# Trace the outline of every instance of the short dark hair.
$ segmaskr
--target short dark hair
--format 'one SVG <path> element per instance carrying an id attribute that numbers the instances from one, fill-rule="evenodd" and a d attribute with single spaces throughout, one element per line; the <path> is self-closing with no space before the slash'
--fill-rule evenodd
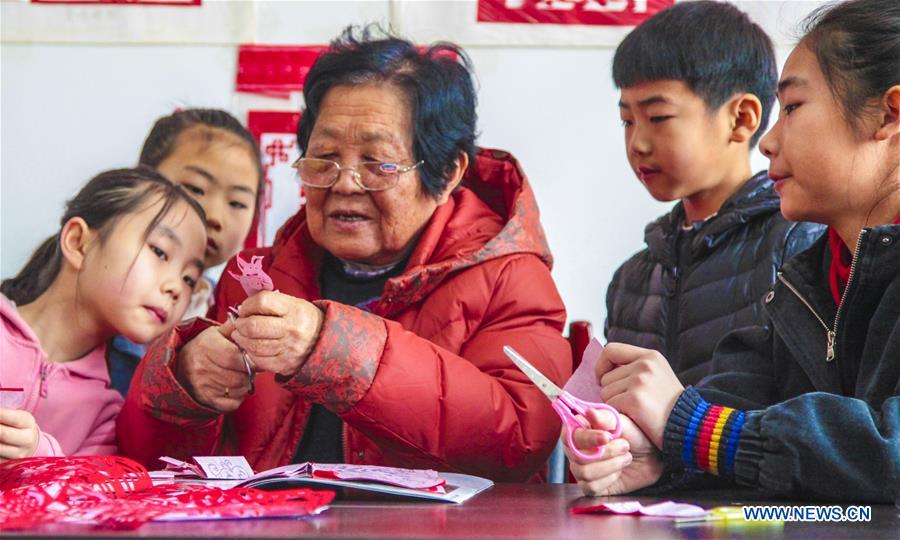
<path id="1" fill-rule="evenodd" d="M 806 34 L 799 43 L 808 47 L 814 54 L 832 93 L 840 105 L 848 125 L 856 130 L 862 117 L 870 110 L 872 98 L 879 98 L 891 87 L 900 83 L 900 2 L 896 0 L 854 0 L 846 2 L 826 5 L 812 13 L 803 24 Z"/>
<path id="2" fill-rule="evenodd" d="M 413 43 L 390 34 L 375 24 L 361 28 L 350 26 L 320 55 L 307 75 L 304 86 L 305 109 L 297 129 L 298 146 L 304 156 L 324 98 L 332 88 L 342 85 L 362 85 L 372 83 L 390 83 L 405 92 L 410 108 L 413 126 L 413 149 L 415 160 L 425 161 L 419 170 L 424 189 L 435 198 L 445 190 L 459 152 L 466 152 L 473 161 L 476 132 L 476 95 L 473 83 L 471 62 L 463 50 L 453 43 L 440 42 L 421 50 Z"/>
<path id="3" fill-rule="evenodd" d="M 155 168 L 173 153 L 179 134 L 195 126 L 203 126 L 228 132 L 234 135 L 246 145 L 252 156 L 258 176 L 256 205 L 258 209 L 264 185 L 265 176 L 260 157 L 260 151 L 254 136 L 232 114 L 220 109 L 198 108 L 179 109 L 157 120 L 145 140 L 140 153 L 139 163 Z M 207 136 L 210 141 L 216 136 L 212 130 Z"/>
<path id="4" fill-rule="evenodd" d="M 754 146 L 765 131 L 774 101 L 777 81 L 777 66 L 772 43 L 768 35 L 743 12 L 730 4 L 711 1 L 692 1 L 677 4 L 656 14 L 627 35 L 617 48 L 613 62 L 613 79 L 618 88 L 628 87 L 644 82 L 662 80 L 676 80 L 684 82 L 690 89 L 704 100 L 709 110 L 716 110 L 737 92 L 754 94 L 762 104 L 760 127 L 750 140 L 750 147 Z"/>
<path id="5" fill-rule="evenodd" d="M 98 231 L 99 240 L 104 243 L 121 217 L 138 211 L 161 200 L 163 205 L 144 232 L 144 239 L 180 200 L 186 202 L 200 218 L 202 223 L 206 222 L 205 214 L 200 204 L 180 186 L 175 184 L 147 165 L 131 169 L 120 169 L 103 172 L 92 179 L 71 199 L 66 204 L 65 211 L 60 221 L 60 230 L 45 240 L 35 251 L 18 275 L 0 282 L 0 292 L 18 305 L 30 304 L 48 289 L 61 270 L 63 257 L 60 247 L 60 236 L 62 228 L 70 219 L 77 217 L 83 218 L 89 227 Z"/>

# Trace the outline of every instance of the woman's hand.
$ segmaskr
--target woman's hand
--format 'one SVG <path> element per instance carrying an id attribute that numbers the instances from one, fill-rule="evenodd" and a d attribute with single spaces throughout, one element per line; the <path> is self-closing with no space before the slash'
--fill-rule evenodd
<path id="1" fill-rule="evenodd" d="M 245 366 L 238 348 L 229 338 L 235 328 L 230 322 L 219 326 L 208 328 L 196 336 L 185 345 L 178 354 L 176 370 L 176 378 L 197 402 L 224 413 L 230 412 L 238 408 L 249 390 L 249 383 Z"/>
<path id="2" fill-rule="evenodd" d="M 570 470 L 584 493 L 589 496 L 603 496 L 627 493 L 655 483 L 662 474 L 663 466 L 659 453 L 642 431 L 626 415 L 620 415 L 622 430 L 621 437 L 610 441 L 609 432 L 615 428 L 615 418 L 610 412 L 601 410 L 589 410 L 587 416 L 592 429 L 580 428 L 573 433 L 573 440 L 578 449 L 588 453 L 599 446 L 605 446 L 604 455 L 598 460 L 584 460 L 575 455 L 566 443 L 565 431 L 562 436 L 564 451 L 570 463 Z"/>
<path id="3" fill-rule="evenodd" d="M 40 432 L 36 421 L 32 414 L 23 410 L 0 408 L 0 463 L 8 460 L 33 456 L 38 446 L 40 438 Z"/>
<path id="4" fill-rule="evenodd" d="M 610 343 L 604 349 L 596 367 L 596 374 L 601 387 L 601 398 L 605 402 L 631 418 L 653 443 L 658 449 L 662 448 L 665 427 L 672 410 L 684 388 L 672 370 L 668 362 L 659 352 L 619 343 Z"/>
<path id="5" fill-rule="evenodd" d="M 241 304 L 238 310 L 239 318 L 234 322 L 235 329 L 230 338 L 247 352 L 258 370 L 269 371 L 283 376 L 290 377 L 296 374 L 317 342 L 324 317 L 323 312 L 313 304 L 308 301 L 274 291 L 263 291 L 250 297 Z"/>

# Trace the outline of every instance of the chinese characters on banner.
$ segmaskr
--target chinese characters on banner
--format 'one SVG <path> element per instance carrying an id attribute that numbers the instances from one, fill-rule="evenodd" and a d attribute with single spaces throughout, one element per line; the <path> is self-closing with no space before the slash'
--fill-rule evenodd
<path id="1" fill-rule="evenodd" d="M 244 247 L 253 247 L 271 245 L 278 228 L 302 206 L 304 199 L 301 186 L 291 165 L 299 156 L 296 138 L 296 128 L 300 118 L 300 112 L 274 111 L 249 111 L 247 120 L 248 128 L 256 139 L 260 147 L 265 177 L 265 181 L 260 208 L 254 224 L 255 236 L 252 232 Z"/>
<path id="2" fill-rule="evenodd" d="M 255 220 L 252 231 L 244 243 L 247 248 L 271 244 L 277 231 L 285 221 L 296 213 L 304 202 L 302 189 L 292 165 L 299 156 L 295 131 L 300 119 L 298 100 L 306 75 L 325 46 L 293 46 L 243 45 L 239 47 L 236 83 L 237 95 L 254 104 L 247 107 L 247 126 L 259 144 L 265 177 L 265 183 L 259 212 Z"/>
<path id="3" fill-rule="evenodd" d="M 610 26 L 635 26 L 661 10 L 674 4 L 674 0 L 478 0 L 477 21 L 482 22 Z"/>

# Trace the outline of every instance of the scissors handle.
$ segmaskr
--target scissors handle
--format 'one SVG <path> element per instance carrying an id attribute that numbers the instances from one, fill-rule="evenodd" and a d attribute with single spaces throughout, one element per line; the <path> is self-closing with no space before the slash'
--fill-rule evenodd
<path id="1" fill-rule="evenodd" d="M 592 461 L 600 459 L 605 451 L 605 446 L 600 446 L 592 453 L 585 453 L 579 450 L 575 444 L 573 438 L 574 430 L 585 427 L 576 418 L 575 413 L 585 415 L 589 409 L 606 410 L 613 414 L 616 423 L 614 429 L 608 432 L 612 440 L 621 436 L 622 426 L 619 415 L 615 408 L 604 403 L 587 402 L 565 392 L 552 402 L 552 406 L 560 417 L 566 429 L 566 436 L 569 447 L 579 458 Z"/>
<path id="2" fill-rule="evenodd" d="M 248 378 L 248 394 L 253 394 L 255 391 L 255 381 L 254 383 L 255 374 L 253 370 L 249 356 L 245 350 L 238 345 L 236 345 L 241 355 Z M 236 316 L 237 310 L 230 306 L 227 314 L 228 320 L 234 324 L 236 320 Z"/>

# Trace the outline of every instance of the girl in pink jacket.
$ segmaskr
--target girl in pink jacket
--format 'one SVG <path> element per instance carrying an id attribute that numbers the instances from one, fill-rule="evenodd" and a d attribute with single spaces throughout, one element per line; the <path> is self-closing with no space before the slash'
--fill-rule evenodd
<path id="1" fill-rule="evenodd" d="M 206 240 L 204 211 L 185 191 L 148 167 L 107 171 L 92 179 L 67 205 L 59 232 L 43 242 L 19 274 L 0 285 L 0 462 L 21 457 L 116 453 L 115 421 L 123 401 L 119 393 L 111 388 L 106 359 L 106 342 L 117 333 L 137 342 L 147 342 L 162 334 L 180 320 L 202 271 Z"/>

